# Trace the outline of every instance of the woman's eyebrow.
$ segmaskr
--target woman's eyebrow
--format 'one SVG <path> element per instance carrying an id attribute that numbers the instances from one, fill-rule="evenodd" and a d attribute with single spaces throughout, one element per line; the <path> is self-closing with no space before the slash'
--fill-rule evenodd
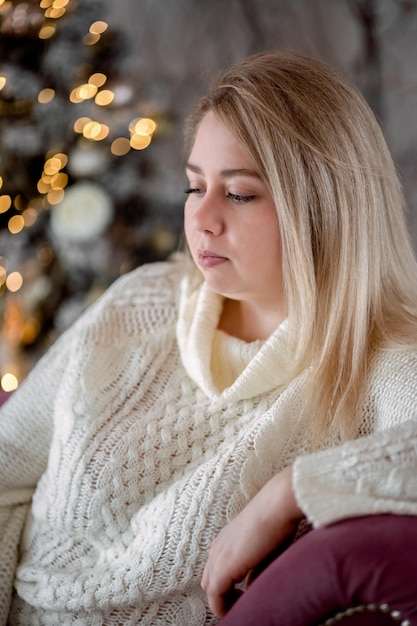
<path id="1" fill-rule="evenodd" d="M 251 169 L 245 168 L 229 168 L 220 171 L 220 175 L 225 178 L 228 178 L 236 176 L 248 176 L 256 178 L 260 178 L 256 171 Z M 186 163 L 184 168 L 198 174 L 203 174 L 202 169 L 197 166 L 190 163 Z"/>

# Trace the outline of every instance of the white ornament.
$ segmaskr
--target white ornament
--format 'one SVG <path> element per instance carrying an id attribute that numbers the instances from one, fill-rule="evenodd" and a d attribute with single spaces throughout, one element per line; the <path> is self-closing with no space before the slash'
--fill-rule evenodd
<path id="1" fill-rule="evenodd" d="M 73 176 L 78 177 L 83 177 L 94 176 L 105 168 L 107 160 L 103 152 L 93 147 L 78 146 L 72 150 L 69 156 L 68 169 Z"/>
<path id="2" fill-rule="evenodd" d="M 82 181 L 67 189 L 63 200 L 52 209 L 51 218 L 51 227 L 54 234 L 60 239 L 82 242 L 92 240 L 101 235 L 112 221 L 114 210 L 112 199 L 102 186 L 92 182 Z"/>
<path id="3" fill-rule="evenodd" d="M 114 98 L 113 102 L 115 105 L 122 106 L 127 105 L 132 99 L 134 94 L 134 90 L 130 85 L 124 84 L 120 84 L 112 87 L 112 91 L 114 92 Z"/>

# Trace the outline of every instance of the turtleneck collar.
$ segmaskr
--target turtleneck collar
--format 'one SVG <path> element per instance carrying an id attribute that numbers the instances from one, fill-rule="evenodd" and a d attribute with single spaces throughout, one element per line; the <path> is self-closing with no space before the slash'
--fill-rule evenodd
<path id="1" fill-rule="evenodd" d="M 187 276 L 182 280 L 179 307 L 179 316 L 177 324 L 177 339 L 183 364 L 188 374 L 208 397 L 230 401 L 236 401 L 250 398 L 277 389 L 287 382 L 291 363 L 291 352 L 289 347 L 287 321 L 284 321 L 260 347 L 231 385 L 221 390 L 217 388 L 214 382 L 211 367 L 212 350 L 224 301 L 224 297 L 211 291 L 204 281 L 197 286 L 193 280 Z"/>

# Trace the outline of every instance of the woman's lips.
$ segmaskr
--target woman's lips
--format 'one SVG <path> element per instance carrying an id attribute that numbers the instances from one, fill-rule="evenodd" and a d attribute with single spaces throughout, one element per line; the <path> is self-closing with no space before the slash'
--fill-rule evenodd
<path id="1" fill-rule="evenodd" d="M 198 250 L 198 263 L 200 267 L 206 268 L 210 268 L 219 265 L 229 260 L 225 257 L 221 256 L 214 252 L 207 250 Z"/>

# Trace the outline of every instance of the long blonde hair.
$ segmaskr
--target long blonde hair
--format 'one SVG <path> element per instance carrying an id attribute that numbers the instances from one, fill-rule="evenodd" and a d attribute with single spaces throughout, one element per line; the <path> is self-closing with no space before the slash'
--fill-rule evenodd
<path id="1" fill-rule="evenodd" d="M 201 119 L 210 109 L 225 122 L 269 188 L 275 200 L 281 232 L 283 272 L 290 325 L 294 332 L 294 376 L 309 369 L 308 409 L 314 417 L 313 433 L 321 439 L 329 430 L 344 439 L 358 434 L 360 414 L 358 409 L 366 387 L 372 356 L 379 349 L 407 349 L 417 347 L 417 266 L 406 226 L 404 198 L 392 160 L 377 120 L 358 90 L 344 77 L 322 62 L 289 51 L 273 51 L 251 56 L 224 72 L 198 104 L 186 127 L 186 139 L 190 147 Z"/>

